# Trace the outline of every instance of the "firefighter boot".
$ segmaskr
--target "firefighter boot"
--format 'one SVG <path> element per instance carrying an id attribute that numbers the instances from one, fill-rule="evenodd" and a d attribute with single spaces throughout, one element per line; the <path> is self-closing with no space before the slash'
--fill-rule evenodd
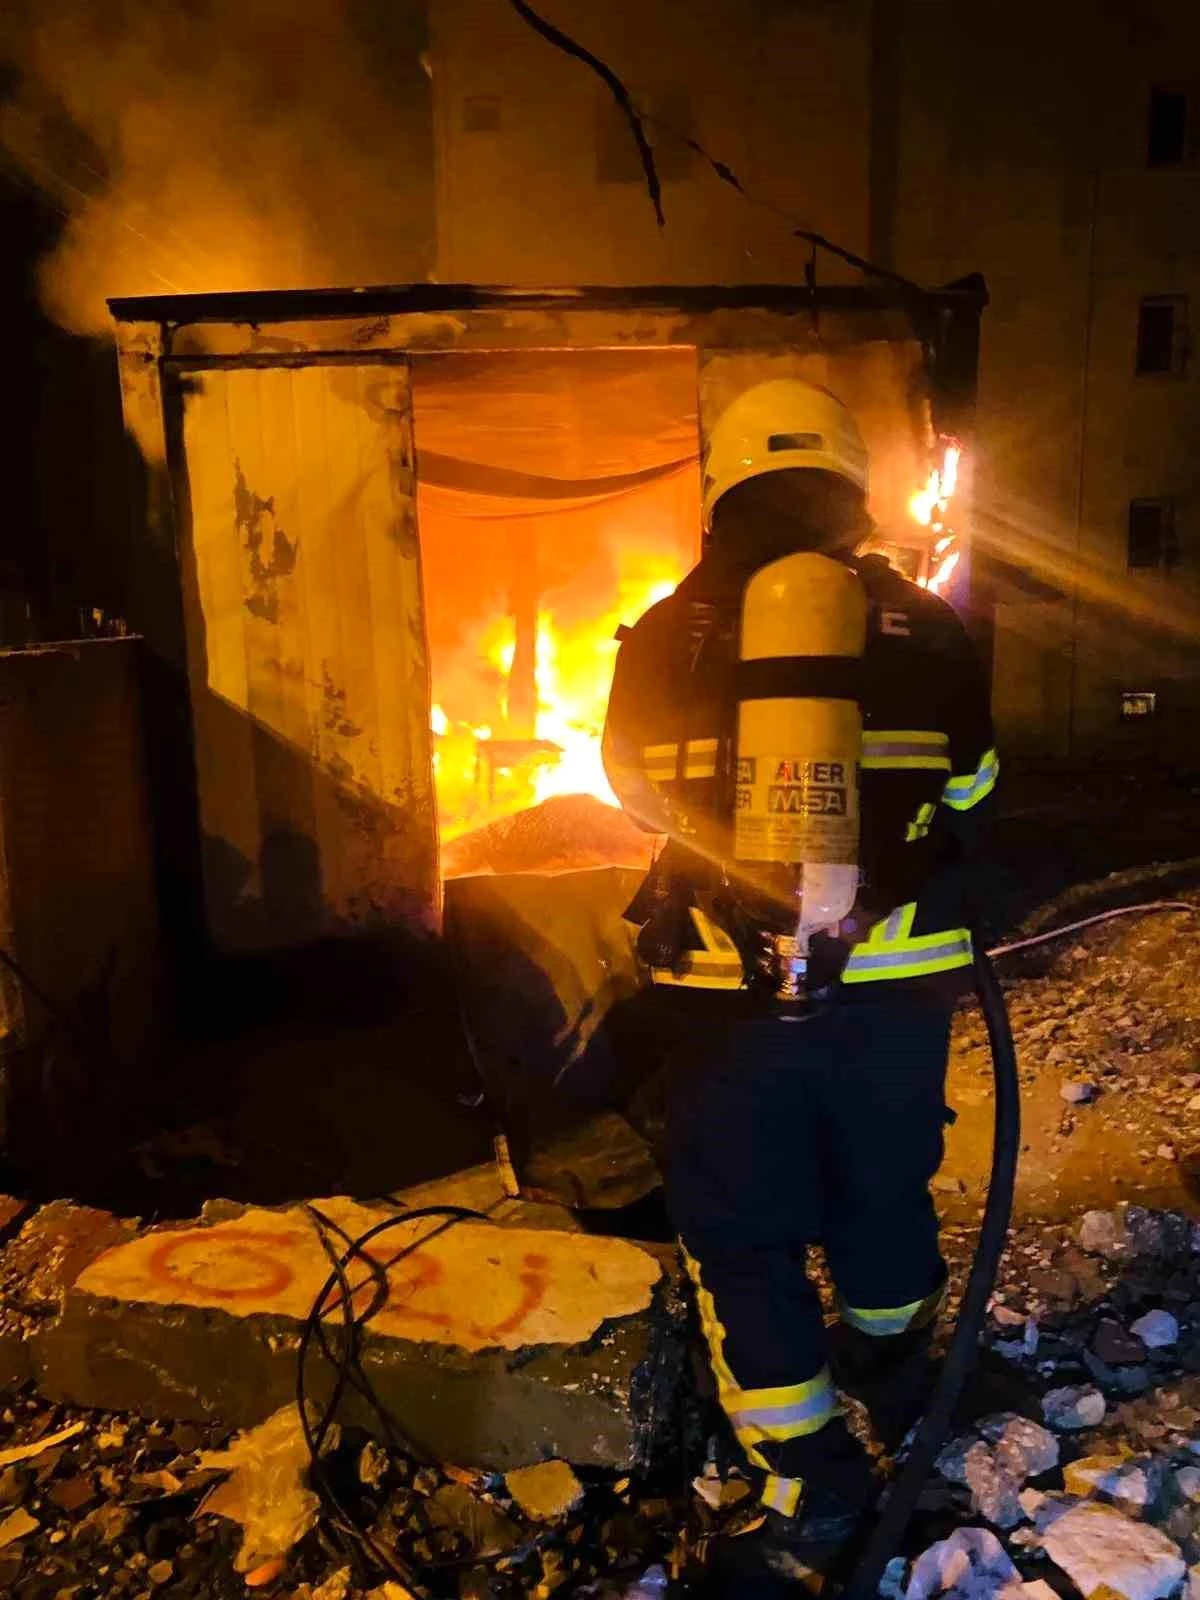
<path id="1" fill-rule="evenodd" d="M 712 1600 L 794 1600 L 798 1586 L 818 1593 L 830 1577 L 842 1575 L 848 1551 L 873 1506 L 877 1485 L 871 1458 L 838 1416 L 806 1439 L 791 1441 L 787 1447 L 788 1471 L 803 1476 L 798 1502 L 791 1516 L 762 1506 L 748 1508 L 735 1527 L 714 1541 L 707 1582 L 701 1592 Z M 765 1500 L 772 1490 L 768 1479 Z"/>
<path id="2" fill-rule="evenodd" d="M 842 1322 L 830 1328 L 831 1367 L 837 1387 L 866 1407 L 875 1437 L 888 1456 L 894 1455 L 927 1408 L 936 1383 L 937 1369 L 932 1357 L 933 1323 L 888 1336 L 870 1336 Z"/>

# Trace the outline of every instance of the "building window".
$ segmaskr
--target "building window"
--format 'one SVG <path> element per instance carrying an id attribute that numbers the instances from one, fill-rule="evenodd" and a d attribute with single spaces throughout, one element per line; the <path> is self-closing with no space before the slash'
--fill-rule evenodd
<path id="1" fill-rule="evenodd" d="M 1175 527 L 1174 504 L 1170 499 L 1138 499 L 1130 502 L 1128 517 L 1128 568 L 1133 569 L 1159 569 L 1175 567 L 1179 555 Z"/>
<path id="2" fill-rule="evenodd" d="M 473 134 L 499 131 L 501 124 L 500 96 L 496 95 L 472 95 L 465 97 L 462 106 L 462 127 L 464 133 Z"/>
<path id="3" fill-rule="evenodd" d="M 1135 370 L 1139 375 L 1178 372 L 1184 368 L 1187 354 L 1186 327 L 1187 300 L 1185 296 L 1143 297 L 1139 305 Z"/>
<path id="4" fill-rule="evenodd" d="M 687 141 L 694 137 L 690 97 L 685 90 L 675 89 L 638 104 L 647 138 L 653 150 L 660 179 L 665 183 L 684 181 L 691 177 L 695 166 L 695 153 Z M 609 92 L 602 90 L 597 101 L 596 169 L 598 182 L 605 184 L 642 184 L 645 180 L 639 151 L 626 117 Z"/>
<path id="5" fill-rule="evenodd" d="M 1156 88 L 1151 91 L 1148 112 L 1147 137 L 1147 166 L 1152 167 L 1169 167 L 1184 164 L 1187 152 L 1188 97 L 1184 90 Z"/>

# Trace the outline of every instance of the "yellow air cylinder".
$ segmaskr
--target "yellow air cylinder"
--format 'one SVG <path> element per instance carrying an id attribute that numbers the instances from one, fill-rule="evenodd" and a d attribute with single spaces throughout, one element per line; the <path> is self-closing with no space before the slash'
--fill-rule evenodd
<path id="1" fill-rule="evenodd" d="M 855 674 L 866 640 L 867 600 L 858 576 L 846 565 L 817 553 L 795 553 L 764 567 L 749 581 L 743 598 L 739 677 L 734 855 L 751 877 L 779 883 L 781 867 L 800 869 L 783 875 L 796 902 L 799 933 L 833 925 L 850 912 L 858 889 L 859 833 L 858 774 L 862 729 Z"/>

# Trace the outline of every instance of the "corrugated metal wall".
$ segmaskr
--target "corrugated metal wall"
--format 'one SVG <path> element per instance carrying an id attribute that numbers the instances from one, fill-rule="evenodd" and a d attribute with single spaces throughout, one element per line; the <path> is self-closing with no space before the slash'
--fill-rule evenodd
<path id="1" fill-rule="evenodd" d="M 437 900 L 437 852 L 428 719 L 428 675 L 415 510 L 410 376 L 407 362 L 386 362 L 208 369 L 178 378 L 188 501 L 180 532 L 209 929 L 218 949 L 241 950 L 300 943 L 325 934 L 427 920 Z"/>

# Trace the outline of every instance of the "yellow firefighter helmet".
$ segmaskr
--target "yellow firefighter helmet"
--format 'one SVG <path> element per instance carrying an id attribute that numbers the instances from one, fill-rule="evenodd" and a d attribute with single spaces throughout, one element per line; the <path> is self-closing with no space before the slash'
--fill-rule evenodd
<path id="1" fill-rule="evenodd" d="M 724 494 L 740 483 L 769 472 L 796 468 L 826 471 L 846 480 L 866 494 L 868 486 L 868 453 L 856 423 L 845 405 L 826 388 L 793 379 L 776 379 L 757 384 L 734 399 L 715 423 L 708 445 L 703 490 L 704 527 L 709 530 L 714 507 Z"/>

